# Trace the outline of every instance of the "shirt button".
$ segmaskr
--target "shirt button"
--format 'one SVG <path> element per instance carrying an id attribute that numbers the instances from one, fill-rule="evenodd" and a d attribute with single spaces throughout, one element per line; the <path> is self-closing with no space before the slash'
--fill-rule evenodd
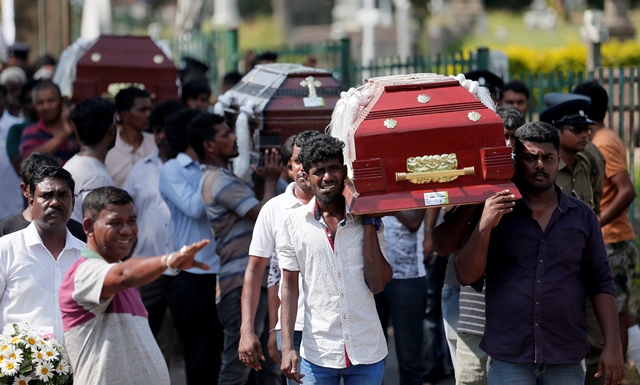
<path id="1" fill-rule="evenodd" d="M 537 323 L 535 323 L 535 326 L 538 327 L 540 325 Z"/>
<path id="2" fill-rule="evenodd" d="M 536 305 L 539 305 L 539 301 L 536 301 Z"/>
<path id="3" fill-rule="evenodd" d="M 540 259 L 540 263 L 544 262 L 543 261 L 543 259 Z"/>
<path id="4" fill-rule="evenodd" d="M 537 280 L 537 283 L 540 284 L 542 282 L 539 280 Z"/>

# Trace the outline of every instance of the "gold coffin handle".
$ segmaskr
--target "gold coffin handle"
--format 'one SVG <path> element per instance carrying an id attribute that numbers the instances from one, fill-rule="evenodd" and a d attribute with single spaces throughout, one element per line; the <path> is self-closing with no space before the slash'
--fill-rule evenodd
<path id="1" fill-rule="evenodd" d="M 475 175 L 475 170 L 474 165 L 470 167 L 466 167 L 462 169 L 446 170 L 435 171 L 427 172 L 417 172 L 413 173 L 401 172 L 396 172 L 396 182 L 404 181 L 408 181 L 413 183 L 421 179 L 427 178 L 432 179 L 444 177 L 455 177 L 465 175 Z"/>

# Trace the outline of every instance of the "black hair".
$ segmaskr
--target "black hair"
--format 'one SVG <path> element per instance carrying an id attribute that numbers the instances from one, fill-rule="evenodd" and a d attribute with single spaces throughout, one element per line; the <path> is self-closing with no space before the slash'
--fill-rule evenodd
<path id="1" fill-rule="evenodd" d="M 43 80 L 35 79 L 29 79 L 26 83 L 22 85 L 19 97 L 19 102 L 23 105 L 27 103 L 28 99 L 28 98 L 32 96 L 32 91 L 38 83 L 39 83 Z M 32 101 L 33 103 L 33 98 Z"/>
<path id="2" fill-rule="evenodd" d="M 600 122 L 604 121 L 608 108 L 609 98 L 606 90 L 599 84 L 595 81 L 591 81 L 579 85 L 574 89 L 573 93 L 588 96 L 591 100 L 591 105 L 588 114 L 587 114 L 590 119 Z"/>
<path id="3" fill-rule="evenodd" d="M 203 113 L 190 121 L 187 125 L 187 135 L 189 143 L 200 159 L 204 159 L 205 155 L 204 146 L 204 142 L 208 140 L 213 140 L 213 139 L 217 133 L 216 125 L 219 125 L 225 123 L 224 117 L 215 114 L 207 113 Z"/>
<path id="4" fill-rule="evenodd" d="M 38 184 L 47 179 L 57 178 L 61 179 L 66 182 L 72 193 L 73 194 L 75 187 L 75 183 L 70 173 L 65 169 L 60 166 L 48 165 L 43 166 L 43 167 L 35 169 L 31 177 L 29 182 L 30 190 L 30 194 L 32 197 Z"/>
<path id="5" fill-rule="evenodd" d="M 6 86 L 0 84 L 0 95 L 1 95 L 5 98 L 7 98 L 8 94 L 8 90 Z"/>
<path id="6" fill-rule="evenodd" d="M 95 97 L 83 100 L 76 104 L 69 114 L 71 120 L 75 126 L 79 141 L 86 146 L 93 146 L 101 142 L 113 124 L 115 111 L 115 105 L 101 97 Z"/>
<path id="7" fill-rule="evenodd" d="M 32 98 L 35 103 L 35 97 L 36 93 L 42 91 L 50 89 L 54 89 L 58 97 L 62 97 L 61 91 L 58 85 L 48 80 L 42 80 L 32 88 Z"/>
<path id="8" fill-rule="evenodd" d="M 511 105 L 504 105 L 496 108 L 496 112 L 498 116 L 502 119 L 504 127 L 510 131 L 517 129 L 526 123 L 525 118 L 521 111 L 515 107 Z"/>
<path id="9" fill-rule="evenodd" d="M 235 85 L 242 80 L 243 76 L 242 74 L 236 71 L 232 71 L 225 74 L 222 80 L 222 85 L 226 85 L 228 88 L 232 88 Z"/>
<path id="10" fill-rule="evenodd" d="M 167 142 L 175 154 L 185 151 L 189 146 L 189 142 L 187 136 L 187 126 L 190 121 L 196 117 L 203 114 L 201 110 L 184 108 L 172 113 L 165 118 L 164 130 Z"/>
<path id="11" fill-rule="evenodd" d="M 268 51 L 258 55 L 253 59 L 252 63 L 252 67 L 254 67 L 262 62 L 277 62 L 278 56 L 279 55 L 275 52 Z"/>
<path id="12" fill-rule="evenodd" d="M 302 148 L 314 139 L 323 135 L 324 135 L 322 132 L 313 130 L 307 130 L 297 134 L 294 140 L 294 145 L 299 147 Z"/>
<path id="13" fill-rule="evenodd" d="M 181 100 L 184 104 L 190 99 L 197 99 L 199 95 L 204 94 L 208 97 L 207 98 L 211 96 L 211 89 L 206 81 L 202 80 L 190 80 L 182 86 L 181 96 Z"/>
<path id="14" fill-rule="evenodd" d="M 117 205 L 122 205 L 133 204 L 133 199 L 127 191 L 113 186 L 109 186 L 105 187 L 102 187 L 95 189 L 85 196 L 82 205 L 82 209 L 83 217 L 88 217 L 94 221 L 96 221 L 102 211 L 110 204 Z"/>
<path id="15" fill-rule="evenodd" d="M 283 165 L 286 165 L 291 158 L 292 157 L 294 142 L 296 135 L 292 135 L 287 138 L 287 140 L 281 145 L 280 152 L 280 160 Z"/>
<path id="16" fill-rule="evenodd" d="M 515 153 L 518 154 L 524 147 L 523 142 L 548 143 L 552 143 L 555 150 L 559 151 L 560 147 L 560 143 L 558 131 L 554 126 L 545 122 L 537 121 L 533 122 L 527 123 L 516 130 L 515 137 Z"/>
<path id="17" fill-rule="evenodd" d="M 164 130 L 165 122 L 166 118 L 173 113 L 182 109 L 186 107 L 181 101 L 173 99 L 165 99 L 156 103 L 152 109 L 149 118 L 150 126 L 153 132 L 158 132 Z"/>
<path id="18" fill-rule="evenodd" d="M 115 98 L 116 109 L 119 113 L 123 111 L 128 111 L 132 108 L 135 103 L 135 99 L 142 98 L 150 98 L 150 94 L 145 90 L 135 87 L 131 86 L 123 89 L 118 92 Z"/>
<path id="19" fill-rule="evenodd" d="M 41 56 L 34 62 L 34 63 L 33 67 L 36 71 L 45 65 L 57 66 L 56 65 L 57 63 L 55 59 L 50 55 L 46 54 Z"/>
<path id="20" fill-rule="evenodd" d="M 342 141 L 334 137 L 325 134 L 321 134 L 304 145 L 301 149 L 298 159 L 302 164 L 305 172 L 309 173 L 310 170 L 313 163 L 330 159 L 339 159 L 340 163 L 344 165 L 344 158 L 342 150 L 345 145 Z"/>
<path id="21" fill-rule="evenodd" d="M 19 173 L 22 181 L 25 185 L 29 185 L 31 178 L 35 171 L 45 166 L 60 166 L 60 161 L 52 155 L 48 153 L 40 152 L 32 152 L 29 156 L 20 163 L 20 171 Z"/>
<path id="22" fill-rule="evenodd" d="M 517 80 L 512 80 L 503 85 L 503 86 L 500 90 L 500 98 L 501 100 L 505 91 L 512 91 L 516 93 L 524 94 L 528 101 L 530 93 L 528 88 L 524 82 Z"/>

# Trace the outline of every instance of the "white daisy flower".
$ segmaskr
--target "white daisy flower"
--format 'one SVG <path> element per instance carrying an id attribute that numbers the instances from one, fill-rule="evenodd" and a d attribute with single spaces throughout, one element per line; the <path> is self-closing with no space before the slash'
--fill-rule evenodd
<path id="1" fill-rule="evenodd" d="M 40 348 L 40 350 L 44 356 L 43 359 L 47 361 L 51 361 L 57 358 L 59 354 L 57 350 L 50 344 L 46 344 Z"/>
<path id="2" fill-rule="evenodd" d="M 22 362 L 23 360 L 23 352 L 21 349 L 17 348 L 16 347 L 13 351 L 8 354 L 9 359 L 16 361 L 16 362 L 19 366 Z"/>
<path id="3" fill-rule="evenodd" d="M 64 359 L 62 359 L 58 364 L 56 368 L 56 372 L 61 375 L 64 375 L 69 373 L 70 367 L 68 362 Z"/>
<path id="4" fill-rule="evenodd" d="M 29 381 L 33 380 L 32 379 L 31 377 L 22 375 L 19 375 L 14 381 L 14 385 L 28 385 Z"/>
<path id="5" fill-rule="evenodd" d="M 27 336 L 25 340 L 25 345 L 26 345 L 32 348 L 32 349 L 36 347 L 39 341 L 39 338 L 37 334 L 31 333 L 33 334 L 27 334 Z"/>
<path id="6" fill-rule="evenodd" d="M 40 361 L 45 360 L 45 356 L 44 352 L 40 349 L 36 349 L 38 350 L 35 350 L 33 356 L 33 360 Z"/>
<path id="7" fill-rule="evenodd" d="M 18 372 L 20 365 L 15 360 L 9 359 L 4 359 L 0 365 L 0 370 L 4 375 L 9 376 L 14 376 Z"/>
<path id="8" fill-rule="evenodd" d="M 53 378 L 54 374 L 53 366 L 49 362 L 43 361 L 36 365 L 35 372 L 36 375 L 38 379 L 42 381 L 47 382 L 49 381 L 49 379 Z"/>

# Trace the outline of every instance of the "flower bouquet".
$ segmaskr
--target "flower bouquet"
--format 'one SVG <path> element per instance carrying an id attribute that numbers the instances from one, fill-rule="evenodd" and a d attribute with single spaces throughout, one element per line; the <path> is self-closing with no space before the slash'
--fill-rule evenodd
<path id="1" fill-rule="evenodd" d="M 13 324 L 13 331 L 9 325 L 0 336 L 0 384 L 26 385 L 31 384 L 39 385 L 43 384 L 62 385 L 70 378 L 71 370 L 63 346 L 53 338 L 52 334 L 44 335 L 26 325 Z"/>

